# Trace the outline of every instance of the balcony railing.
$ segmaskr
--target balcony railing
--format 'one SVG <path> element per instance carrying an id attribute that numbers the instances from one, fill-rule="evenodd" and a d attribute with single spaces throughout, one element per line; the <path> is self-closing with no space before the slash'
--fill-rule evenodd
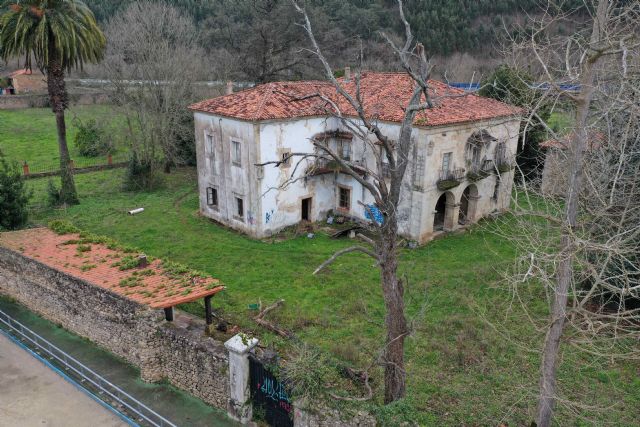
<path id="1" fill-rule="evenodd" d="M 474 182 L 485 178 L 493 173 L 495 169 L 494 163 L 490 160 L 486 160 L 480 165 L 475 165 L 470 168 L 466 175 L 467 179 Z"/>
<path id="2" fill-rule="evenodd" d="M 515 168 L 515 161 L 513 158 L 507 157 L 506 156 L 497 159 L 494 161 L 495 165 L 495 170 L 500 174 L 508 172 Z"/>
<path id="3" fill-rule="evenodd" d="M 465 169 L 449 169 L 447 170 L 441 170 L 439 174 L 439 178 L 436 183 L 437 187 L 440 191 L 444 191 L 458 186 L 464 179 L 465 175 Z"/>
<path id="4" fill-rule="evenodd" d="M 344 168 L 335 160 L 330 158 L 318 158 L 307 168 L 306 175 L 312 176 L 330 173 L 346 173 Z M 345 161 L 357 174 L 366 175 L 366 168 L 363 167 L 360 162 L 356 161 Z"/>

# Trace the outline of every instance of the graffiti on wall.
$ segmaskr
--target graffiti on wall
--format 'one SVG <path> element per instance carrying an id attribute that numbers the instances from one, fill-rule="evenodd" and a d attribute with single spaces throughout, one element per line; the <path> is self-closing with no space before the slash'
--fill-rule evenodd
<path id="1" fill-rule="evenodd" d="M 276 210 L 272 209 L 271 210 L 265 213 L 265 224 L 268 224 L 274 219 L 275 215 L 275 211 Z"/>

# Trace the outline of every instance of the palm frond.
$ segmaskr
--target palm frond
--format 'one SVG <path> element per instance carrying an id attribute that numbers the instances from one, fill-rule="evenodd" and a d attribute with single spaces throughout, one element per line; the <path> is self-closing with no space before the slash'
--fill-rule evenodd
<path id="1" fill-rule="evenodd" d="M 35 58 L 37 66 L 46 70 L 53 53 L 64 69 L 82 68 L 85 63 L 98 63 L 103 57 L 106 40 L 90 9 L 81 0 L 8 0 L 1 3 L 0 10 L 0 57 L 4 60 L 14 57 L 25 57 L 25 67 L 31 68 L 31 57 Z"/>

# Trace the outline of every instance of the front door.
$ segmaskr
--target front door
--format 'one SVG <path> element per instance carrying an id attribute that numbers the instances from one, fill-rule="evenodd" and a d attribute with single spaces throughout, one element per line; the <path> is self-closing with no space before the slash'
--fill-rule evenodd
<path id="1" fill-rule="evenodd" d="M 306 199 L 302 199 L 301 206 L 301 220 L 304 221 L 310 221 L 311 219 L 311 214 L 312 198 L 304 198 Z"/>

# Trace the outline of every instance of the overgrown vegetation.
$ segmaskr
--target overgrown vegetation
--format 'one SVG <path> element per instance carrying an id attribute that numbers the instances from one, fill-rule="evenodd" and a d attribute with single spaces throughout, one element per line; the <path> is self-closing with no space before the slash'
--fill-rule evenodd
<path id="1" fill-rule="evenodd" d="M 74 123 L 75 127 L 78 129 L 74 138 L 74 143 L 81 155 L 87 157 L 92 157 L 105 156 L 109 154 L 113 151 L 113 144 L 108 138 L 105 129 L 94 119 L 90 119 L 85 122 L 79 120 Z"/>
<path id="2" fill-rule="evenodd" d="M 282 308 L 270 314 L 270 320 L 295 332 L 296 337 L 355 369 L 366 369 L 375 355 L 382 336 L 382 300 L 379 295 L 377 272 L 366 258 L 356 255 L 345 256 L 331 267 L 331 273 L 312 277 L 311 272 L 331 254 L 349 243 L 318 232 L 314 239 L 301 237 L 271 242 L 256 241 L 223 228 L 194 214 L 198 208 L 195 170 L 182 170 L 168 177 L 165 188 L 152 192 L 138 193 L 122 192 L 120 184 L 124 171 L 108 171 L 78 176 L 78 189 L 85 205 L 64 210 L 51 210 L 37 203 L 46 188 L 46 180 L 32 180 L 27 183 L 35 190 L 33 220 L 44 223 L 55 218 L 74 222 L 77 226 L 110 236 L 129 245 L 142 247 L 147 254 L 175 260 L 219 279 L 229 290 L 212 298 L 215 312 L 233 324 L 241 325 L 243 331 L 259 336 L 263 345 L 275 347 L 282 355 L 298 354 L 288 343 L 258 327 L 252 319 L 256 312 L 248 309 L 248 304 L 286 299 Z M 382 379 L 378 370 L 372 370 L 373 402 L 365 405 L 385 425 L 399 425 L 404 419 L 423 425 L 493 425 L 500 419 L 512 425 L 527 425 L 536 406 L 529 397 L 537 391 L 538 354 L 523 350 L 523 340 L 537 335 L 526 318 L 513 317 L 500 332 L 492 327 L 509 311 L 508 296 L 497 284 L 500 280 L 498 269 L 511 265 L 515 251 L 511 245 L 495 234 L 490 222 L 463 234 L 453 235 L 417 249 L 402 251 L 400 270 L 409 276 L 407 304 L 410 319 L 415 319 L 415 330 L 407 345 L 408 398 L 383 408 L 379 406 Z M 638 363 L 614 363 L 599 357 L 568 353 L 558 374 L 568 396 L 592 402 L 581 414 L 604 424 L 633 425 L 636 413 L 628 409 L 640 406 L 640 385 L 637 375 Z M 530 289 L 520 295 L 531 303 L 531 313 L 543 316 L 548 310 L 543 302 L 543 291 Z M 333 370 L 309 388 L 331 385 L 342 376 L 332 361 Z M 571 425 L 576 416 L 567 407 L 559 407 L 558 423 Z M 180 307 L 204 318 L 201 300 Z M 133 205 L 145 207 L 145 216 L 129 216 L 124 213 Z M 360 397 L 365 392 L 356 383 L 347 392 Z M 418 317 L 425 293 L 428 300 L 425 317 Z M 57 222 L 59 230 L 74 232 L 74 227 Z M 517 344 L 510 337 L 522 338 Z M 536 345 L 532 337 L 528 348 Z"/>
<path id="3" fill-rule="evenodd" d="M 5 229 L 11 230 L 19 228 L 26 224 L 28 220 L 28 202 L 31 194 L 25 184 L 20 167 L 17 163 L 8 161 L 0 150 L 0 230 Z"/>
<path id="4" fill-rule="evenodd" d="M 519 135 L 516 159 L 520 176 L 530 181 L 540 177 L 544 160 L 544 154 L 538 145 L 548 138 L 548 133 L 543 124 L 548 121 L 552 110 L 551 105 L 543 100 L 544 92 L 534 90 L 531 86 L 535 84 L 535 78 L 525 71 L 502 65 L 485 78 L 479 95 L 495 99 L 523 108 L 523 116 L 528 117 L 531 109 L 535 108 L 537 116 L 533 117 L 527 122 L 522 123 Z M 501 173 L 508 171 L 512 168 L 505 169 L 507 165 L 500 165 L 503 169 L 498 168 Z"/>
<path id="5" fill-rule="evenodd" d="M 0 150 L 4 152 L 7 159 L 22 162 L 27 161 L 34 173 L 43 169 L 50 170 L 56 167 L 59 162 L 59 155 L 55 129 L 55 118 L 47 108 L 31 108 L 15 110 L 2 110 L 0 124 Z M 102 105 L 87 105 L 80 107 L 69 107 L 68 114 L 81 121 L 100 120 L 105 131 L 112 135 L 117 135 L 114 149 L 119 153 L 123 148 L 123 142 L 120 136 L 123 118 L 113 110 L 112 106 Z M 70 157 L 76 161 L 85 159 L 75 145 L 70 144 Z M 74 139 L 78 131 L 78 127 L 70 126 L 67 131 L 70 139 Z"/>

